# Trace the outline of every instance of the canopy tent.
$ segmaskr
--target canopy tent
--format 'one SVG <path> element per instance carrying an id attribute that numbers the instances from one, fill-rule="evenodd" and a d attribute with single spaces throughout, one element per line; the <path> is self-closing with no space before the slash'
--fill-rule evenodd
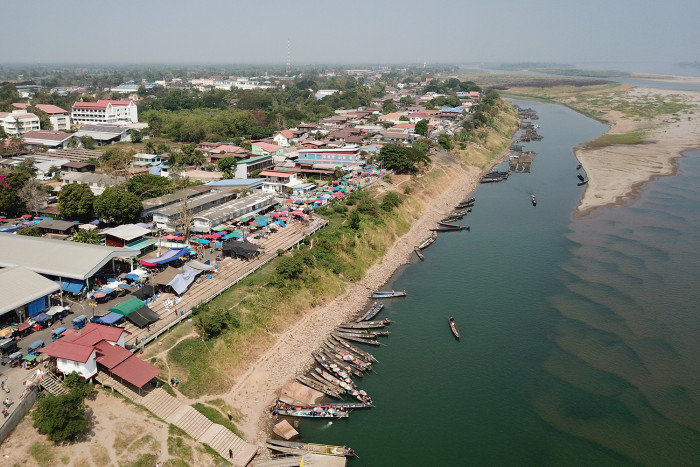
<path id="1" fill-rule="evenodd" d="M 179 258 L 183 256 L 187 253 L 188 249 L 185 247 L 181 248 L 173 248 L 169 249 L 166 253 L 159 257 L 146 260 L 141 260 L 141 264 L 148 267 L 152 267 L 159 264 L 165 264 L 169 262 Z"/>
<path id="2" fill-rule="evenodd" d="M 114 325 L 120 320 L 124 318 L 124 315 L 119 313 L 112 312 L 100 317 L 96 317 L 93 321 L 96 323 L 107 325 Z"/>
<path id="3" fill-rule="evenodd" d="M 41 313 L 33 317 L 34 321 L 40 323 L 42 323 L 49 320 L 50 318 L 50 316 L 45 313 Z"/>
<path id="4" fill-rule="evenodd" d="M 212 266 L 208 264 L 204 264 L 200 262 L 195 260 L 191 260 L 183 266 L 183 268 L 186 272 L 188 270 L 192 270 L 196 273 L 213 269 L 213 267 Z"/>
<path id="5" fill-rule="evenodd" d="M 106 287 L 105 287 L 95 291 L 98 293 L 110 294 L 115 292 L 114 289 Z"/>
<path id="6" fill-rule="evenodd" d="M 62 291 L 74 294 L 79 294 L 85 284 L 85 281 L 75 279 L 64 278 L 60 279 L 56 279 L 55 282 L 60 286 Z"/>
<path id="7" fill-rule="evenodd" d="M 175 292 L 180 295 L 186 291 L 190 284 L 194 281 L 196 274 L 193 270 L 188 270 L 183 273 L 178 275 L 170 281 L 167 285 L 172 287 Z"/>
<path id="8" fill-rule="evenodd" d="M 46 314 L 50 316 L 54 316 L 55 314 L 60 313 L 64 311 L 64 307 L 60 306 L 52 306 L 49 310 L 45 312 Z"/>
<path id="9" fill-rule="evenodd" d="M 128 320 L 137 326 L 143 328 L 150 324 L 159 320 L 160 316 L 145 305 L 126 316 L 127 320 Z"/>
<path id="10" fill-rule="evenodd" d="M 139 281 L 140 279 L 140 278 L 137 274 L 131 273 L 127 274 L 126 273 L 125 279 L 128 280 Z"/>
<path id="11" fill-rule="evenodd" d="M 30 323 L 26 322 L 22 322 L 24 323 L 20 323 L 17 328 L 17 331 L 20 332 L 24 331 L 30 327 Z"/>
<path id="12" fill-rule="evenodd" d="M 153 296 L 154 294 L 153 287 L 149 286 L 145 286 L 131 292 L 131 295 L 139 299 L 144 300 L 149 298 Z"/>
<path id="13" fill-rule="evenodd" d="M 127 316 L 145 305 L 145 303 L 137 298 L 131 297 L 113 307 L 108 310 L 111 312 L 118 313 L 122 315 Z"/>
<path id="14" fill-rule="evenodd" d="M 153 280 L 155 284 L 160 285 L 167 285 L 175 277 L 182 272 L 179 269 L 169 266 L 165 270 L 155 275 Z"/>
<path id="15" fill-rule="evenodd" d="M 223 244 L 223 252 L 233 256 L 240 256 L 249 259 L 255 257 L 258 253 L 258 249 L 257 245 L 251 243 L 234 241 Z"/>

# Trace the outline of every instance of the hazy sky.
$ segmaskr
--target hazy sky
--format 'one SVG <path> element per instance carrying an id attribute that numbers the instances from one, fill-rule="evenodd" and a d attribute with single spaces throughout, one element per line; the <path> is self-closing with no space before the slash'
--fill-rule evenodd
<path id="1" fill-rule="evenodd" d="M 3 39 L 0 63 L 17 62 L 158 62 L 285 63 L 289 38 L 292 63 L 318 63 L 474 62 L 483 61 L 629 62 L 662 60 L 667 62 L 700 60 L 700 0 L 491 0 L 478 2 L 471 0 L 348 0 L 344 1 L 282 0 L 116 0 L 41 0 L 30 2 L 5 0 L 0 7 L 0 29 Z"/>

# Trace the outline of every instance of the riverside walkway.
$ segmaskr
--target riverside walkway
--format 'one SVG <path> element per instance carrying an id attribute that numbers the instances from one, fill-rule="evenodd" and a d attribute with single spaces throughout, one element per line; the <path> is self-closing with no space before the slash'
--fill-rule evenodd
<path id="1" fill-rule="evenodd" d="M 289 250 L 299 244 L 308 236 L 327 225 L 327 220 L 315 217 L 311 220 L 303 222 L 295 222 L 262 240 L 257 243 L 264 252 L 254 259 L 249 261 L 238 259 L 228 258 L 217 263 L 218 271 L 209 273 L 213 277 L 191 285 L 188 291 L 179 298 L 173 294 L 165 293 L 159 295 L 158 299 L 150 303 L 150 308 L 162 318 L 150 326 L 150 330 L 139 328 L 131 323 L 127 323 L 124 329 L 131 333 L 126 340 L 127 345 L 143 346 L 184 319 L 188 319 L 192 308 L 196 305 L 210 301 L 255 271 L 275 258 L 278 250 Z"/>

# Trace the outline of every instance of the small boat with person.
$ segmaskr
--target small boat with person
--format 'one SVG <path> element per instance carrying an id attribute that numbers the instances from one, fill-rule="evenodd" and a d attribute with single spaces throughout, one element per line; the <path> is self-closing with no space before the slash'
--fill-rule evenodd
<path id="1" fill-rule="evenodd" d="M 373 355 L 366 351 L 357 347 L 345 340 L 341 338 L 331 335 L 327 342 L 329 344 L 337 347 L 339 351 L 348 352 L 353 355 L 364 361 L 369 362 L 377 362 L 377 359 Z"/>
<path id="2" fill-rule="evenodd" d="M 584 177 L 581 173 L 577 174 L 577 178 L 582 182 L 586 179 Z"/>
<path id="3" fill-rule="evenodd" d="M 348 412 L 344 410 L 329 408 L 323 408 L 303 409 L 291 408 L 285 409 L 273 407 L 270 408 L 273 415 L 278 415 L 307 418 L 345 418 L 349 416 Z"/>
<path id="4" fill-rule="evenodd" d="M 460 338 L 460 333 L 458 328 L 453 317 L 449 317 L 449 322 L 450 328 L 455 337 L 458 339 Z"/>
<path id="5" fill-rule="evenodd" d="M 533 195 L 535 194 L 531 195 L 531 201 L 533 206 L 536 206 L 537 205 L 537 201 L 535 196 Z"/>
<path id="6" fill-rule="evenodd" d="M 437 237 L 436 233 L 431 235 L 431 236 L 423 240 L 418 246 L 419 249 L 422 250 L 426 248 L 434 242 Z"/>

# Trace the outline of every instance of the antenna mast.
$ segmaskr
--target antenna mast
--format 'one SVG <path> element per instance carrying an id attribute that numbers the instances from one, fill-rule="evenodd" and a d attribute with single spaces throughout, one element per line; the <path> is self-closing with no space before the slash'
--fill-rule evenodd
<path id="1" fill-rule="evenodd" d="M 291 72 L 291 50 L 290 39 L 288 38 L 287 48 L 286 69 L 286 76 L 290 76 Z"/>

